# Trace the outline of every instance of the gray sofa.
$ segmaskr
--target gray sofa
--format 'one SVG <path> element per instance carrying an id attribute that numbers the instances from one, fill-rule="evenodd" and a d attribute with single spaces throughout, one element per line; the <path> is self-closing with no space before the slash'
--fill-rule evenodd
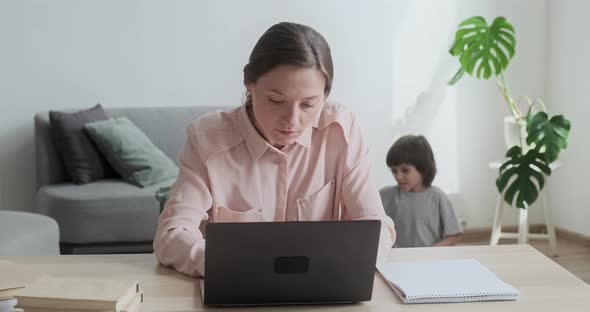
<path id="1" fill-rule="evenodd" d="M 49 117 L 49 112 L 36 113 L 35 120 L 36 166 L 37 191 L 35 212 L 49 216 L 58 222 L 60 233 L 60 247 L 62 253 L 112 253 L 151 252 L 159 213 L 159 204 L 155 197 L 155 193 L 159 188 L 171 185 L 175 179 L 162 182 L 145 188 L 141 188 L 127 183 L 122 180 L 102 180 L 83 185 L 75 185 L 69 181 L 60 158 L 51 140 Z M 152 141 L 160 149 L 176 162 L 181 148 L 186 138 L 186 128 L 191 121 L 204 114 L 213 111 L 231 109 L 228 107 L 145 107 L 104 109 L 110 117 L 125 116 L 141 129 Z"/>

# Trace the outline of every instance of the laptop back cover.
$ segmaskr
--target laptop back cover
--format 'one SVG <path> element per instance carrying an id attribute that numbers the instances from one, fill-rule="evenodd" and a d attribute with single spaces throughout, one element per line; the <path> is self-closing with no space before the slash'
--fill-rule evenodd
<path id="1" fill-rule="evenodd" d="M 208 223 L 207 233 L 205 263 L 204 300 L 205 305 L 254 305 L 277 304 L 328 303 L 366 301 L 371 300 L 380 229 L 380 220 L 363 220 L 359 221 L 228 223 Z"/>

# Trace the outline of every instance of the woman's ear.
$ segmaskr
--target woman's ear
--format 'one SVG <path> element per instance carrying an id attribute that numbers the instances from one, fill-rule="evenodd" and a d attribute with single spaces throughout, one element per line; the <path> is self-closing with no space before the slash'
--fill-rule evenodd
<path id="1" fill-rule="evenodd" d="M 254 88 L 254 83 L 250 82 L 251 83 L 246 83 L 245 85 L 247 94 L 251 95 Z"/>

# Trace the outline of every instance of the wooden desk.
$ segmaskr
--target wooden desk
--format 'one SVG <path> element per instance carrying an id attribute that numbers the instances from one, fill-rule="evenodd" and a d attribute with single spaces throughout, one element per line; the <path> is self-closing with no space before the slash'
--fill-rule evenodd
<path id="1" fill-rule="evenodd" d="M 393 249 L 390 256 L 391 261 L 442 259 L 475 258 L 504 280 L 520 290 L 521 295 L 518 301 L 473 303 L 403 305 L 385 283 L 380 275 L 376 276 L 372 301 L 359 304 L 344 305 L 228 308 L 207 309 L 202 305 L 199 286 L 195 279 L 178 273 L 171 269 L 160 266 L 152 254 L 130 255 L 53 256 L 49 257 L 7 257 L 1 258 L 29 265 L 54 276 L 131 278 L 140 280 L 144 287 L 145 301 L 141 311 L 199 311 L 203 310 L 230 311 L 301 311 L 337 311 L 341 312 L 366 311 L 475 311 L 529 311 L 536 312 L 547 311 L 551 312 L 590 311 L 590 286 L 528 245 L 502 245 L 500 246 L 475 246 Z"/>

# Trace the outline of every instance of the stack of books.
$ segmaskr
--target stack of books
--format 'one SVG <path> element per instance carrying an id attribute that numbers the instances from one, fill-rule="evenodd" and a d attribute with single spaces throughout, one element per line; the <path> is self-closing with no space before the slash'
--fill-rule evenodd
<path id="1" fill-rule="evenodd" d="M 124 280 L 74 278 L 43 277 L 30 284 L 24 289 L 16 294 L 17 307 L 25 312 L 71 312 L 75 311 L 79 312 L 92 311 L 136 312 L 141 308 L 143 301 L 143 291 L 138 281 Z"/>
<path id="2" fill-rule="evenodd" d="M 24 266 L 5 260 L 0 260 L 0 312 L 12 312 L 17 303 L 15 296 L 29 284 L 42 276 L 40 273 L 29 270 Z"/>

